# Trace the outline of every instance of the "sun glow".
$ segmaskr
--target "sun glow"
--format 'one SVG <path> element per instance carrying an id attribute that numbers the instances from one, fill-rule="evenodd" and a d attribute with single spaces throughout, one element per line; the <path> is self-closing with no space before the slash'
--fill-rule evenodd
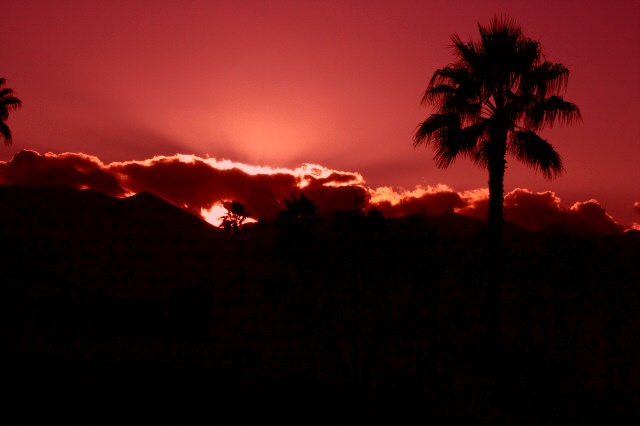
<path id="1" fill-rule="evenodd" d="M 217 227 L 222 223 L 222 217 L 227 213 L 227 209 L 223 206 L 222 202 L 218 202 L 208 209 L 201 209 L 201 214 L 204 220 L 213 225 Z M 254 223 L 258 221 L 255 219 L 248 217 L 244 223 Z"/>
<path id="2" fill-rule="evenodd" d="M 216 203 L 211 208 L 207 209 L 201 209 L 201 214 L 205 221 L 215 226 L 219 226 L 222 222 L 221 217 L 227 213 L 227 209 L 220 203 Z"/>

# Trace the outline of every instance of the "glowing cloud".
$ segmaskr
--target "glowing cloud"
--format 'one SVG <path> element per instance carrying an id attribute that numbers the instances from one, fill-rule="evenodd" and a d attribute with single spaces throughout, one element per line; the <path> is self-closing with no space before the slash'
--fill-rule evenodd
<path id="1" fill-rule="evenodd" d="M 562 224 L 603 233 L 621 233 L 625 228 L 614 220 L 599 204 L 596 200 L 576 203 L 569 208 L 562 207 L 560 198 L 553 191 L 535 192 L 522 188 L 516 188 L 504 196 L 504 211 L 505 219 L 527 229 L 536 230 L 554 224 Z M 469 216 L 485 219 L 488 213 L 488 189 L 484 188 L 458 192 L 445 185 L 441 184 L 433 187 L 416 187 L 414 191 L 384 187 L 371 190 L 371 204 L 379 208 L 388 216 L 400 216 L 404 214 L 417 212 L 436 213 L 451 211 Z"/>
<path id="2" fill-rule="evenodd" d="M 263 216 L 274 217 L 282 201 L 289 198 L 291 193 L 298 193 L 303 190 L 326 209 L 352 208 L 356 197 L 362 197 L 366 190 L 360 185 L 365 182 L 361 174 L 330 169 L 316 164 L 304 164 L 294 169 L 257 166 L 212 158 L 203 158 L 192 155 L 157 156 L 145 160 L 116 162 L 105 164 L 95 157 L 80 153 L 48 154 L 42 155 L 33 151 L 21 151 L 8 162 L 0 162 L 0 182 L 5 184 L 34 186 L 49 185 L 66 185 L 80 189 L 91 188 L 113 196 L 123 197 L 144 191 L 150 191 L 214 224 L 219 224 L 219 217 L 226 213 L 222 203 L 236 200 L 244 203 L 255 219 Z"/>
<path id="3" fill-rule="evenodd" d="M 223 204 L 234 200 L 242 202 L 252 214 L 252 220 L 262 217 L 274 217 L 284 201 L 294 194 L 302 192 L 319 206 L 321 211 L 345 210 L 370 207 L 381 209 L 386 217 L 398 217 L 412 213 L 431 213 L 454 212 L 484 219 L 488 210 L 488 189 L 481 188 L 459 192 L 446 185 L 418 186 L 412 189 L 385 187 L 369 188 L 360 173 L 335 170 L 315 164 L 305 164 L 293 169 L 251 165 L 212 158 L 203 158 L 193 155 L 156 156 L 151 159 L 104 164 L 98 158 L 81 153 L 39 154 L 33 151 L 21 151 L 9 161 L 0 163 L 0 184 L 37 186 L 46 185 L 66 185 L 81 189 L 89 188 L 114 196 L 122 197 L 145 191 L 149 191 L 183 208 L 215 225 L 226 212 Z M 625 228 L 619 224 L 594 200 L 574 203 L 569 209 L 562 207 L 560 198 L 552 191 L 534 192 L 518 187 L 505 195 L 504 211 L 505 219 L 525 228 L 535 230 L 553 224 L 563 224 L 605 233 L 622 232 Z M 640 202 L 636 202 L 633 207 L 640 212 Z"/>
<path id="4" fill-rule="evenodd" d="M 446 185 L 438 184 L 439 185 L 426 187 L 418 186 L 413 190 L 409 190 L 402 188 L 395 189 L 388 187 L 383 187 L 371 190 L 370 191 L 371 196 L 370 203 L 377 208 L 381 209 L 385 215 L 392 217 L 398 217 L 407 214 L 419 212 L 422 213 L 440 213 L 460 208 L 466 205 L 460 194 L 455 191 Z"/>
<path id="5" fill-rule="evenodd" d="M 0 182 L 7 184 L 30 186 L 53 185 L 66 185 L 81 189 L 91 188 L 112 196 L 125 196 L 131 194 L 121 186 L 118 177 L 113 175 L 104 169 L 104 165 L 98 158 L 80 153 L 45 154 L 41 156 L 38 152 L 24 150 L 18 153 L 9 162 L 0 162 Z"/>

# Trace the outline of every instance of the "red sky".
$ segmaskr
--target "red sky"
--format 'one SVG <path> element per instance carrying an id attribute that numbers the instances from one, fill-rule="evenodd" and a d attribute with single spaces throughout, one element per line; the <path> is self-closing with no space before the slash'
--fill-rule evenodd
<path id="1" fill-rule="evenodd" d="M 0 16 L 0 34 L 4 43 L 0 73 L 23 102 L 23 108 L 11 114 L 8 123 L 14 133 L 13 147 L 0 147 L 3 183 L 23 175 L 38 161 L 7 163 L 19 151 L 86 153 L 97 171 L 83 185 L 90 187 L 104 175 L 112 176 L 110 185 L 120 186 L 125 193 L 143 188 L 177 195 L 192 192 L 191 209 L 210 208 L 214 197 L 262 197 L 255 210 L 276 200 L 275 182 L 255 184 L 258 175 L 236 173 L 239 180 L 210 175 L 195 188 L 191 171 L 178 172 L 169 167 L 161 173 L 183 173 L 185 178 L 168 179 L 150 174 L 131 176 L 132 162 L 124 173 L 122 162 L 138 160 L 138 169 L 153 163 L 144 161 L 159 155 L 189 154 L 292 171 L 309 163 L 362 178 L 339 190 L 321 185 L 315 195 L 320 199 L 341 195 L 345 200 L 358 191 L 353 184 L 364 186 L 375 196 L 389 186 L 397 196 L 404 188 L 423 201 L 426 193 L 475 194 L 486 186 L 487 174 L 462 158 L 446 171 L 435 168 L 432 151 L 412 148 L 412 136 L 418 123 L 432 112 L 418 103 L 434 70 L 450 62 L 450 34 L 477 38 L 477 22 L 487 23 L 494 14 L 509 14 L 521 24 L 527 36 L 540 40 L 547 58 L 572 70 L 565 98 L 580 106 L 584 121 L 571 127 L 556 127 L 543 133 L 562 155 L 567 173 L 553 182 L 512 160 L 508 165 L 504 190 L 523 202 L 523 194 L 545 194 L 533 198 L 564 214 L 603 207 L 617 222 L 626 226 L 640 221 L 638 170 L 640 159 L 640 107 L 635 97 L 640 91 L 640 7 L 637 2 L 543 1 L 240 1 L 23 1 L 4 4 Z M 66 172 L 52 168 L 42 182 L 59 179 Z M 448 209 L 467 209 L 471 199 L 461 202 L 453 200 Z M 69 182 L 90 172 L 78 167 Z M 300 175 L 291 172 L 288 183 L 295 184 Z M 39 157 L 50 166 L 57 157 Z M 431 211 L 430 204 L 419 203 L 422 210 Z M 177 162 L 158 160 L 153 165 Z M 200 165 L 200 159 L 183 164 Z"/>

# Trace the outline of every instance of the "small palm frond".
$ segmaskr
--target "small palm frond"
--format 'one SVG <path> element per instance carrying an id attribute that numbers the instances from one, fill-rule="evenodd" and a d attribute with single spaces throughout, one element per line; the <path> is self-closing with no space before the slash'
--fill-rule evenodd
<path id="1" fill-rule="evenodd" d="M 467 43 L 463 42 L 461 38 L 456 34 L 450 36 L 453 43 L 450 47 L 453 51 L 454 56 L 458 58 L 459 60 L 458 64 L 468 64 L 472 69 L 475 64 L 482 59 L 480 49 L 478 44 L 471 41 Z"/>
<path id="2" fill-rule="evenodd" d="M 438 167 L 443 169 L 448 167 L 455 162 L 455 159 L 459 156 L 473 156 L 476 148 L 477 139 L 475 139 L 468 133 L 460 129 L 458 130 L 449 130 L 448 134 L 444 138 L 438 139 L 434 142 L 435 155 L 433 159 Z"/>
<path id="3" fill-rule="evenodd" d="M 438 84 L 433 86 L 429 86 L 425 92 L 424 96 L 421 100 L 421 104 L 437 104 L 444 98 L 448 96 L 452 96 L 455 92 L 455 88 L 447 84 Z"/>
<path id="4" fill-rule="evenodd" d="M 3 102 L 5 106 L 6 105 L 9 110 L 15 110 L 21 107 L 22 105 L 21 101 L 18 98 L 14 97 L 7 97 L 7 98 L 0 100 L 0 102 Z"/>
<path id="5" fill-rule="evenodd" d="M 479 143 L 475 152 L 474 151 L 473 160 L 475 164 L 483 169 L 487 169 L 490 155 L 489 156 L 489 152 L 490 140 L 484 140 Z"/>
<path id="6" fill-rule="evenodd" d="M 486 122 L 482 121 L 463 128 L 456 128 L 452 127 L 445 130 L 441 130 L 433 143 L 436 154 L 433 158 L 438 168 L 446 168 L 453 164 L 458 156 L 468 157 L 473 158 L 477 149 L 478 140 L 489 132 Z"/>
<path id="7" fill-rule="evenodd" d="M 469 80 L 471 75 L 469 67 L 462 63 L 456 63 L 454 64 L 450 64 L 443 68 L 435 71 L 429 83 L 429 87 L 433 87 L 442 84 L 454 86 Z"/>
<path id="8" fill-rule="evenodd" d="M 558 93 L 561 89 L 566 88 L 569 75 L 569 70 L 561 64 L 557 64 L 545 61 L 541 64 L 523 72 L 520 82 L 518 94 L 523 95 L 529 95 L 534 96 L 539 100 L 546 99 L 549 95 Z"/>
<path id="9" fill-rule="evenodd" d="M 569 70 L 564 65 L 549 62 L 545 62 L 536 68 L 533 82 L 536 86 L 537 95 L 542 99 L 546 97 L 546 93 L 556 93 L 567 86 L 569 75 Z"/>
<path id="10" fill-rule="evenodd" d="M 2 121 L 0 121 L 0 134 L 4 140 L 4 144 L 8 146 L 12 144 L 12 135 L 10 130 L 8 126 Z"/>
<path id="11" fill-rule="evenodd" d="M 535 67 L 540 61 L 541 53 L 541 46 L 538 41 L 527 38 L 522 34 L 517 46 L 513 72 L 518 75 L 521 75 L 533 66 Z"/>
<path id="12" fill-rule="evenodd" d="M 3 139 L 5 145 L 12 145 L 12 137 L 10 129 L 5 123 L 9 116 L 9 112 L 17 109 L 21 107 L 21 102 L 18 98 L 14 96 L 14 91 L 10 88 L 4 87 L 6 83 L 6 79 L 0 77 L 0 135 Z"/>
<path id="13" fill-rule="evenodd" d="M 473 139 L 476 146 L 478 140 L 485 139 L 489 137 L 490 126 L 492 119 L 483 119 L 462 129 L 464 133 L 465 138 Z"/>
<path id="14" fill-rule="evenodd" d="M 0 99 L 13 95 L 14 91 L 12 89 L 8 88 L 4 88 L 0 90 Z"/>
<path id="15" fill-rule="evenodd" d="M 524 43 L 528 43 L 522 32 L 521 28 L 513 18 L 502 18 L 494 17 L 488 27 L 478 24 L 480 35 L 480 40 L 483 56 L 490 62 L 495 62 L 490 65 L 493 70 L 497 69 L 515 71 L 515 64 L 519 62 L 520 49 Z M 499 68 L 496 68 L 495 63 L 501 64 Z"/>
<path id="16" fill-rule="evenodd" d="M 555 150 L 550 143 L 543 139 L 533 131 L 530 130 L 512 131 L 509 147 L 509 151 L 515 158 L 528 166 L 541 171 L 545 178 L 551 179 L 560 175 L 564 172 L 561 157 Z"/>
<path id="17" fill-rule="evenodd" d="M 538 102 L 530 106 L 528 113 L 525 118 L 525 125 L 533 130 L 537 130 L 543 127 L 553 127 L 556 119 L 565 124 L 571 124 L 582 119 L 579 108 L 574 104 L 564 100 L 562 96 L 558 96 L 554 95 L 541 102 Z"/>
<path id="18" fill-rule="evenodd" d="M 424 122 L 419 125 L 414 138 L 414 147 L 424 143 L 425 146 L 432 145 L 435 151 L 434 160 L 438 168 L 446 168 L 453 163 L 458 155 L 467 155 L 472 156 L 476 148 L 476 144 L 479 137 L 486 133 L 488 128 L 484 121 L 472 124 L 464 128 L 461 127 L 462 120 L 460 115 L 455 113 L 447 114 L 433 114 Z"/>
<path id="19" fill-rule="evenodd" d="M 7 92 L 9 94 L 13 94 L 13 90 L 9 89 L 3 89 L 0 93 L 0 117 L 4 120 L 8 119 L 9 111 L 16 110 L 22 106 L 21 101 L 17 98 L 13 96 L 9 96 L 5 95 L 3 97 L 3 92 Z"/>
<path id="20" fill-rule="evenodd" d="M 437 106 L 437 112 L 444 114 L 455 112 L 467 117 L 478 115 L 481 107 L 479 99 L 480 94 L 469 70 L 464 67 L 450 66 L 444 69 L 436 71 L 421 101 L 422 104 L 431 104 Z"/>
<path id="21" fill-rule="evenodd" d="M 414 137 L 414 147 L 423 144 L 427 146 L 435 140 L 440 138 L 440 134 L 449 131 L 448 129 L 455 128 L 459 129 L 460 127 L 461 119 L 459 115 L 454 113 L 449 113 L 447 114 L 433 114 L 420 124 L 419 124 Z"/>
<path id="22" fill-rule="evenodd" d="M 447 114 L 453 113 L 459 115 L 461 119 L 466 121 L 475 122 L 479 116 L 483 104 L 478 99 L 464 93 L 464 89 L 460 89 L 455 91 L 453 95 L 442 99 L 438 107 L 438 113 Z"/>

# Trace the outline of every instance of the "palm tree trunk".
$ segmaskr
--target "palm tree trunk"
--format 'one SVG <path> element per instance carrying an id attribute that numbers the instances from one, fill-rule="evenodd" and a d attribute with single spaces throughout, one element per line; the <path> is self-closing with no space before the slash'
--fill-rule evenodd
<path id="1" fill-rule="evenodd" d="M 506 165 L 506 143 L 507 131 L 492 135 L 492 145 L 488 163 L 489 175 L 489 183 L 488 241 L 487 308 L 488 344 L 497 357 L 501 344 L 500 301 L 500 291 L 504 277 L 503 240 L 503 228 L 504 176 Z"/>

